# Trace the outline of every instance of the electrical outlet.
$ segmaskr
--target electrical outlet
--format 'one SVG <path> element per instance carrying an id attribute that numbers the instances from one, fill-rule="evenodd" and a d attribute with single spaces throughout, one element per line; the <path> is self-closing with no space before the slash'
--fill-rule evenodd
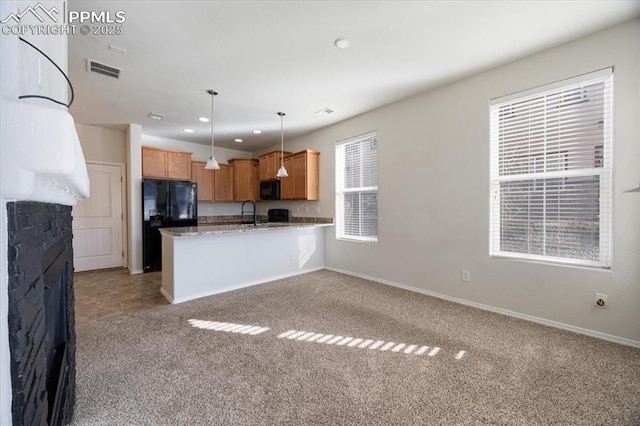
<path id="1" fill-rule="evenodd" d="M 595 292 L 594 299 L 594 305 L 597 307 L 603 308 L 607 308 L 608 306 L 608 298 L 606 294 L 596 293 Z"/>
<path id="2" fill-rule="evenodd" d="M 320 213 L 321 212 L 321 208 L 320 207 L 316 207 L 316 213 Z"/>
<path id="3" fill-rule="evenodd" d="M 461 280 L 464 282 L 470 282 L 470 272 L 468 271 L 463 270 L 462 272 L 461 270 Z"/>

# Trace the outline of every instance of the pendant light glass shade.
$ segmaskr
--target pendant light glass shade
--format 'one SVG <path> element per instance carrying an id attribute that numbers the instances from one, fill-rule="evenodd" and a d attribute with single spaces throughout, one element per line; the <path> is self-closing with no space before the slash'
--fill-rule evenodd
<path id="1" fill-rule="evenodd" d="M 206 164 L 205 169 L 214 170 L 219 170 L 220 167 L 214 155 L 214 98 L 218 93 L 212 90 L 206 90 L 211 96 L 212 101 L 211 102 L 211 121 L 210 119 L 211 125 L 211 156 Z"/>
<path id="2" fill-rule="evenodd" d="M 288 174 L 284 166 L 283 139 L 283 118 L 285 114 L 286 113 L 280 112 L 276 113 L 280 116 L 281 122 L 281 165 L 278 171 L 276 176 L 280 178 L 284 177 L 288 177 Z"/>
<path id="3" fill-rule="evenodd" d="M 214 170 L 218 170 L 221 168 L 220 167 L 216 159 L 213 156 L 209 158 L 206 164 L 205 169 Z"/>
<path id="4" fill-rule="evenodd" d="M 277 173 L 277 177 L 281 177 L 280 178 L 284 177 L 288 177 L 288 174 L 284 166 L 282 164 Z"/>

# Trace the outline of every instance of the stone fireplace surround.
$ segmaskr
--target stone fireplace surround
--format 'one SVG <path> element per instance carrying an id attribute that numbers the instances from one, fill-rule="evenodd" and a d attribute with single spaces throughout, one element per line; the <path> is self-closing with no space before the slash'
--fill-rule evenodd
<path id="1" fill-rule="evenodd" d="M 71 206 L 38 202 L 7 202 L 8 266 L 9 283 L 8 288 L 9 309 L 8 314 L 10 360 L 12 391 L 12 420 L 14 425 L 68 424 L 71 420 L 75 401 L 75 348 L 72 231 Z"/>

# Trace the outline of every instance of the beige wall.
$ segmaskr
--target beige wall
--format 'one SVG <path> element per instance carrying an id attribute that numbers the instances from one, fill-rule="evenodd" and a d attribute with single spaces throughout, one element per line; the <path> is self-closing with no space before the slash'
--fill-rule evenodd
<path id="1" fill-rule="evenodd" d="M 296 209 L 320 210 L 322 216 L 334 217 L 334 149 L 336 141 L 377 130 L 379 138 L 379 242 L 375 244 L 336 241 L 331 230 L 326 237 L 326 262 L 329 266 L 469 303 L 550 323 L 640 346 L 640 193 L 624 193 L 640 181 L 640 127 L 640 20 L 635 20 L 573 42 L 551 49 L 340 123 L 286 143 L 285 150 L 294 151 L 308 148 L 321 151 L 321 201 L 316 203 L 284 203 L 296 216 Z M 491 99 L 604 68 L 614 66 L 613 265 L 611 270 L 604 270 L 489 258 L 489 158 L 490 152 L 489 103 Z M 594 291 L 608 294 L 609 306 L 606 310 L 593 307 Z M 471 283 L 461 283 L 462 269 L 471 272 Z"/>
<path id="2" fill-rule="evenodd" d="M 86 161 L 94 161 L 120 163 L 126 163 L 126 130 L 121 130 L 80 124 L 76 124 L 76 128 Z"/>

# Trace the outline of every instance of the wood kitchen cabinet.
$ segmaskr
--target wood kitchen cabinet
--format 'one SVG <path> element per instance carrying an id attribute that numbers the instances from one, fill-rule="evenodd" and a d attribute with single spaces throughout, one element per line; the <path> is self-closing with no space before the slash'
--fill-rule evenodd
<path id="1" fill-rule="evenodd" d="M 205 168 L 207 162 L 192 161 L 191 165 L 192 171 L 192 181 L 197 183 L 198 197 L 198 201 L 214 201 L 214 172 Z"/>
<path id="2" fill-rule="evenodd" d="M 233 166 L 234 188 L 234 197 L 235 201 L 244 201 L 248 200 L 257 201 L 254 178 L 254 166 L 258 164 L 258 160 L 248 159 L 233 159 L 228 162 Z"/>
<path id="3" fill-rule="evenodd" d="M 255 161 L 255 162 L 253 166 L 253 187 L 254 199 L 255 201 L 259 201 L 261 200 L 260 195 L 260 176 L 259 161 Z"/>
<path id="4" fill-rule="evenodd" d="M 220 169 L 214 171 L 214 201 L 234 201 L 234 168 L 232 165 L 224 164 L 220 164 Z"/>
<path id="5" fill-rule="evenodd" d="M 304 200 L 319 200 L 319 152 L 310 150 L 305 150 L 285 157 L 284 164 L 289 176 L 281 179 L 281 199 Z"/>
<path id="6" fill-rule="evenodd" d="M 286 156 L 284 159 L 284 166 L 287 171 L 289 175 L 288 177 L 280 178 L 281 184 L 281 200 L 293 200 L 293 188 L 292 165 L 292 156 Z"/>
<path id="7" fill-rule="evenodd" d="M 260 156 L 259 159 L 260 181 L 265 181 L 278 179 L 276 175 L 279 168 L 281 164 L 281 151 L 273 151 L 268 153 L 267 153 Z M 291 153 L 284 151 L 285 156 Z"/>
<path id="8" fill-rule="evenodd" d="M 173 151 L 149 147 L 142 147 L 142 176 L 148 178 L 174 179 L 179 180 L 191 180 L 191 157 L 192 153 L 180 151 Z"/>

